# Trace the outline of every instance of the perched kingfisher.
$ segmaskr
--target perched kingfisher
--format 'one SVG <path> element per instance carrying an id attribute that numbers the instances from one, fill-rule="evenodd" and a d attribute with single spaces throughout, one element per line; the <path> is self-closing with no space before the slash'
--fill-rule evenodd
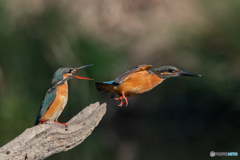
<path id="1" fill-rule="evenodd" d="M 68 99 L 68 86 L 67 82 L 69 79 L 76 78 L 81 79 L 92 80 L 93 79 L 82 77 L 81 77 L 74 75 L 73 74 L 79 70 L 85 68 L 89 66 L 92 66 L 92 63 L 91 65 L 87 65 L 76 68 L 60 68 L 55 72 L 51 83 L 52 85 L 50 89 L 47 92 L 41 104 L 39 113 L 37 117 L 35 125 L 37 125 L 43 123 L 47 121 L 54 121 L 57 123 L 65 125 L 67 128 L 67 124 L 58 122 L 58 118 L 62 112 L 67 103 Z"/>
<path id="2" fill-rule="evenodd" d="M 165 80 L 171 77 L 183 76 L 187 76 L 198 77 L 202 75 L 187 72 L 179 70 L 178 68 L 171 66 L 165 66 L 154 69 L 151 69 L 153 65 L 140 65 L 134 68 L 133 68 L 117 77 L 114 81 L 104 82 L 97 82 L 96 81 L 95 86 L 98 91 L 102 93 L 107 92 L 112 92 L 120 96 L 119 97 L 114 99 L 120 101 L 120 106 L 124 105 L 123 104 L 123 100 L 121 99 L 125 99 L 127 107 L 128 103 L 126 96 L 127 97 L 146 92 L 152 89 L 159 84 Z"/>

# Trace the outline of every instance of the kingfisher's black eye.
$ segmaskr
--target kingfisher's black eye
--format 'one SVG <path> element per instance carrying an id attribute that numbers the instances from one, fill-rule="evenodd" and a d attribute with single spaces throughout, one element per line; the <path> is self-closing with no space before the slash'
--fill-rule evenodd
<path id="1" fill-rule="evenodd" d="M 169 69 L 168 72 L 172 73 L 174 70 L 173 69 Z"/>
<path id="2" fill-rule="evenodd" d="M 72 68 L 71 70 L 70 68 L 68 73 L 71 73 L 72 72 Z"/>

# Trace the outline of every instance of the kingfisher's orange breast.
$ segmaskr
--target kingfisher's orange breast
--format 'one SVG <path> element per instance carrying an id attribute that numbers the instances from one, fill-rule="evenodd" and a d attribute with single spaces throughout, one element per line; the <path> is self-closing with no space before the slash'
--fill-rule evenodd
<path id="1" fill-rule="evenodd" d="M 52 121 L 57 119 L 59 117 L 67 103 L 68 97 L 68 85 L 66 81 L 65 84 L 57 86 L 57 90 L 56 97 L 54 101 L 50 107 L 49 108 L 45 115 L 44 115 L 42 119 L 45 120 L 52 120 Z"/>
<path id="2" fill-rule="evenodd" d="M 115 93 L 120 94 L 123 92 L 125 93 L 125 96 L 130 96 L 136 94 L 143 93 L 150 90 L 163 81 L 164 80 L 160 78 L 155 74 L 152 75 L 146 70 L 138 72 L 132 74 L 127 77 L 126 78 L 121 84 L 115 87 L 114 88 Z"/>

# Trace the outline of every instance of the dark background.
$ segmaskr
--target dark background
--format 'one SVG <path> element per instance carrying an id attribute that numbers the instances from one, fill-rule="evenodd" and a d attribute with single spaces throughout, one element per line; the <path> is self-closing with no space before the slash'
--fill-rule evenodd
<path id="1" fill-rule="evenodd" d="M 79 72 L 78 75 L 92 78 L 96 81 L 70 80 L 69 85 L 69 98 L 67 106 L 59 119 L 60 122 L 66 122 L 86 106 L 97 101 L 107 102 L 107 111 L 101 122 L 89 137 L 80 145 L 70 151 L 57 154 L 46 159 L 51 160 L 77 159 L 90 160 L 156 160 L 161 159 L 168 160 L 183 159 L 187 160 L 198 159 L 210 159 L 210 151 L 221 152 L 240 152 L 240 59 L 240 1 L 235 0 L 229 1 L 220 0 L 216 1 L 166 0 L 77 0 L 73 1 L 55 0 L 50 2 L 46 0 L 41 1 L 21 0 L 17 1 L 1 0 L 0 6 L 0 146 L 4 145 L 28 128 L 33 126 L 38 112 L 41 101 L 50 85 L 53 74 L 59 67 L 76 67 L 88 64 L 95 64 Z M 140 64 L 152 64 L 154 68 L 165 65 L 172 65 L 184 70 L 199 73 L 203 77 L 195 78 L 180 77 L 168 79 L 149 92 L 129 98 L 129 107 L 118 107 L 119 102 L 110 98 L 111 94 L 99 94 L 94 87 L 94 82 L 112 80 L 122 73 Z M 214 157 L 220 160 L 227 159 L 236 159 L 233 157 Z"/>

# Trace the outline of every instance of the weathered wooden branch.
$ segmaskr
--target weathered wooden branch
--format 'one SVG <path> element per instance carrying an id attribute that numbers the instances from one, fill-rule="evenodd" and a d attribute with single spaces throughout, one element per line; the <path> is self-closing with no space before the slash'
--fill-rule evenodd
<path id="1" fill-rule="evenodd" d="M 33 159 L 37 160 L 44 159 L 53 154 L 68 150 L 73 148 L 82 142 L 86 138 L 90 135 L 93 130 L 98 124 L 100 122 L 106 111 L 106 103 L 101 105 L 97 102 L 85 108 L 79 113 L 75 116 L 69 121 L 67 122 L 68 130 L 65 130 L 65 126 L 54 122 L 50 122 L 50 121 L 45 124 L 38 125 L 27 129 L 20 135 L 2 147 L 0 149 L 0 160 L 20 160 Z"/>

